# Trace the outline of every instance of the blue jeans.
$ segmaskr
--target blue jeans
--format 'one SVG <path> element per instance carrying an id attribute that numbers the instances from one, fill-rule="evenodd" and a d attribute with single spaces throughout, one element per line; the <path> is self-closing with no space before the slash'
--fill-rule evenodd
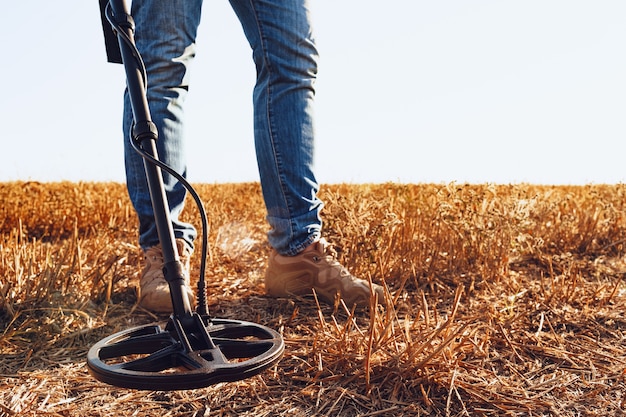
<path id="1" fill-rule="evenodd" d="M 297 254 L 320 236 L 322 223 L 319 215 L 323 205 L 317 196 L 319 186 L 312 170 L 314 143 L 313 106 L 318 55 L 312 34 L 308 0 L 229 0 L 238 17 L 251 47 L 257 75 L 253 96 L 255 149 L 269 227 L 268 238 L 271 246 L 284 256 Z M 147 97 L 151 114 L 160 134 L 157 142 L 158 158 L 186 177 L 185 141 L 183 136 L 184 104 L 189 84 L 189 66 L 195 55 L 195 42 L 201 14 L 202 0 L 133 0 L 131 13 L 136 23 L 135 40 L 146 66 L 148 83 Z M 139 218 L 139 243 L 144 249 L 159 243 L 142 158 L 131 148 L 129 136 L 133 121 L 129 98 L 126 92 L 124 102 L 125 161 L 128 193 Z M 175 237 L 184 239 L 192 247 L 197 234 L 193 226 L 178 220 L 184 205 L 186 191 L 176 179 L 164 172 L 164 181 Z"/>

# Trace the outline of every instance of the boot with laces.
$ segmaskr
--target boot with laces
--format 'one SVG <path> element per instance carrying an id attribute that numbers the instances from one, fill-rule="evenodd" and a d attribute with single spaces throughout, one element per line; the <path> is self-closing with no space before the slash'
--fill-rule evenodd
<path id="1" fill-rule="evenodd" d="M 295 256 L 283 256 L 273 250 L 269 258 L 269 263 L 265 277 L 265 284 L 268 295 L 275 297 L 285 297 L 311 295 L 314 291 L 318 298 L 333 305 L 337 293 L 342 299 L 349 308 L 355 304 L 360 307 L 369 306 L 373 290 L 376 295 L 379 304 L 384 304 L 384 292 L 382 286 L 366 281 L 352 276 L 349 271 L 337 261 L 335 252 L 325 240 L 321 239 L 308 247 L 302 252 Z"/>
<path id="2" fill-rule="evenodd" d="M 145 266 L 140 279 L 139 300 L 139 304 L 146 309 L 158 313 L 171 313 L 173 309 L 170 293 L 169 285 L 164 276 L 163 269 L 164 262 L 161 244 L 149 248 L 144 251 L 144 256 Z M 190 286 L 190 280 L 189 276 L 191 251 L 185 241 L 181 239 L 176 239 L 176 245 L 185 275 L 185 282 L 188 293 L 189 300 L 193 308 L 195 301 L 195 295 Z"/>

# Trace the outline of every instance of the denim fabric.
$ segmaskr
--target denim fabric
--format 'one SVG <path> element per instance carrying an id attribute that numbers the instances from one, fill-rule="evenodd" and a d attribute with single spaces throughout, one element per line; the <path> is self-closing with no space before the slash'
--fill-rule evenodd
<path id="1" fill-rule="evenodd" d="M 294 255 L 320 237 L 322 223 L 319 215 L 323 205 L 317 196 L 319 187 L 313 172 L 314 134 L 313 118 L 314 82 L 316 77 L 318 55 L 311 29 L 308 0 L 230 0 L 231 5 L 238 17 L 252 49 L 257 75 L 253 96 L 255 149 L 269 226 L 268 238 L 270 245 L 283 255 Z M 159 158 L 186 176 L 186 163 L 183 133 L 184 119 L 183 105 L 188 89 L 189 66 L 195 55 L 195 41 L 201 14 L 202 0 L 133 0 L 131 13 L 136 23 L 135 39 L 148 73 L 148 100 L 151 113 L 159 131 L 157 146 Z M 144 248 L 159 243 L 142 161 L 129 144 L 129 135 L 132 124 L 132 113 L 127 93 L 125 95 L 124 122 L 127 183 L 129 194 L 140 220 L 140 245 Z M 192 225 L 179 221 L 186 192 L 175 179 L 164 173 L 164 181 L 175 235 L 192 245 L 197 233 Z"/>

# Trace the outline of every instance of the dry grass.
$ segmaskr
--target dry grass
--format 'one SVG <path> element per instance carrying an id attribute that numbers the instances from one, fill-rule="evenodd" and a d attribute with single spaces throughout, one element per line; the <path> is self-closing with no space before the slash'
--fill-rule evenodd
<path id="1" fill-rule="evenodd" d="M 498 416 L 593 416 L 622 415 L 626 411 L 625 266 L 626 219 L 624 186 L 444 185 L 337 185 L 324 188 L 326 232 L 344 263 L 356 273 L 387 285 L 394 307 L 366 312 L 349 312 L 342 306 L 318 306 L 314 299 L 274 300 L 264 296 L 262 278 L 267 252 L 264 212 L 258 184 L 197 185 L 209 213 L 212 262 L 207 277 L 211 313 L 218 317 L 253 321 L 279 330 L 285 336 L 286 354 L 276 367 L 250 379 L 191 391 L 149 392 L 121 389 L 100 383 L 88 375 L 84 356 L 91 345 L 114 332 L 159 319 L 135 305 L 135 286 L 139 265 L 135 218 L 122 184 L 44 183 L 0 183 L 0 416 L 319 416 Z M 196 209 L 188 206 L 187 219 L 196 222 Z"/>

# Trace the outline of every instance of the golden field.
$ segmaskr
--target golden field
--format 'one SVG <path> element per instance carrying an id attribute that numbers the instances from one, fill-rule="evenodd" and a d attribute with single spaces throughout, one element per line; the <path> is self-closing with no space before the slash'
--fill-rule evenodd
<path id="1" fill-rule="evenodd" d="M 87 373 L 86 353 L 97 340 L 130 327 L 163 319 L 136 306 L 136 287 L 142 262 L 137 245 L 137 221 L 122 183 L 0 183 L 0 416 L 609 416 L 626 414 L 626 259 L 626 185 L 577 186 L 429 184 L 330 185 L 323 187 L 325 234 L 351 272 L 387 286 L 389 307 L 368 311 L 349 311 L 340 303 L 334 306 L 320 305 L 312 298 L 274 300 L 264 295 L 263 276 L 267 253 L 265 213 L 258 184 L 199 184 L 195 187 L 205 203 L 209 218 L 210 262 L 206 276 L 210 311 L 214 317 L 252 321 L 280 331 L 287 347 L 278 365 L 252 378 L 195 390 L 163 392 L 122 389 L 98 382 Z M 190 199 L 184 217 L 199 226 L 198 212 Z M 192 281 L 200 260 L 197 253 L 192 259 Z"/>

